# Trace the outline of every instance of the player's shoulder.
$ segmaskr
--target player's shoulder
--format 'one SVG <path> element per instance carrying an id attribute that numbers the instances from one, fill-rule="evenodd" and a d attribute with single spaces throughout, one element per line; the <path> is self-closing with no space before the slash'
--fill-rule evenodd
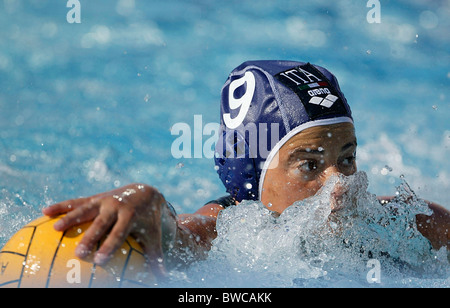
<path id="1" fill-rule="evenodd" d="M 235 200 L 230 196 L 228 195 L 226 196 L 220 197 L 220 198 L 209 201 L 203 205 L 204 206 L 200 208 L 194 213 L 196 214 L 205 216 L 216 217 L 220 211 L 228 207 L 236 204 Z"/>

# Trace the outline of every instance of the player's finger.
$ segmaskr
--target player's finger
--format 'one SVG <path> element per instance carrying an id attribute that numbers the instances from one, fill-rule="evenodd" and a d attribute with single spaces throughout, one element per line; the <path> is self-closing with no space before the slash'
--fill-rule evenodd
<path id="1" fill-rule="evenodd" d="M 117 221 L 106 239 L 102 244 L 100 248 L 95 255 L 94 262 L 101 265 L 106 263 L 112 256 L 122 245 L 130 233 L 132 226 L 133 215 L 134 215 L 132 211 L 121 211 L 118 215 Z"/>
<path id="2" fill-rule="evenodd" d="M 70 212 L 66 215 L 59 219 L 54 225 L 55 230 L 60 231 L 64 231 L 71 227 L 93 220 L 97 216 L 98 212 L 98 208 L 92 204 L 86 204 L 86 205 L 78 207 Z"/>
<path id="3" fill-rule="evenodd" d="M 54 216 L 64 214 L 69 212 L 90 201 L 89 200 L 88 198 L 81 198 L 79 199 L 69 200 L 57 203 L 50 206 L 42 209 L 42 213 L 47 216 Z"/>
<path id="4" fill-rule="evenodd" d="M 105 236 L 107 232 L 111 227 L 114 223 L 116 219 L 114 211 L 104 211 L 101 215 L 97 216 L 89 228 L 86 230 L 84 235 L 77 247 L 75 253 L 78 257 L 83 258 L 90 254 L 93 250 L 93 249 L 101 239 L 101 238 Z"/>

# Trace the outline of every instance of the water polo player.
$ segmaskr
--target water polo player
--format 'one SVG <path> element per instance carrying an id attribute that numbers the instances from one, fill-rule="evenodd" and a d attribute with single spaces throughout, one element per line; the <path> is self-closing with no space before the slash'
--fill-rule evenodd
<path id="1" fill-rule="evenodd" d="M 55 229 L 62 230 L 86 221 L 94 221 L 75 251 L 80 258 L 86 256 L 106 233 L 110 234 L 95 255 L 96 263 L 104 263 L 130 233 L 142 244 L 149 258 L 153 270 L 163 275 L 165 270 L 164 262 L 174 261 L 188 249 L 197 259 L 208 251 L 216 234 L 215 228 L 217 216 L 221 210 L 245 200 L 259 200 L 272 211 L 280 213 L 295 202 L 314 195 L 332 175 L 350 176 L 356 172 L 356 153 L 357 143 L 351 110 L 334 75 L 324 68 L 307 63 L 286 61 L 253 61 L 244 63 L 230 74 L 222 90 L 221 107 L 221 132 L 216 148 L 216 168 L 229 195 L 206 204 L 193 214 L 183 214 L 177 216 L 162 194 L 156 188 L 142 184 L 133 184 L 115 190 L 90 197 L 62 202 L 43 209 L 45 215 L 69 213 L 55 224 Z M 419 230 L 431 243 L 435 249 L 449 245 L 450 213 L 442 207 L 431 203 L 432 216 L 417 215 L 417 223 Z M 334 212 L 339 210 L 347 188 L 336 185 L 330 196 L 330 206 Z"/>

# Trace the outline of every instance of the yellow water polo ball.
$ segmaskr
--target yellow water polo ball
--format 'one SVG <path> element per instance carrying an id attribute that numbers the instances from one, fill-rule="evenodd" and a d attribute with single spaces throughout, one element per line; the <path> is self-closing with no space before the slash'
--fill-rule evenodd
<path id="1" fill-rule="evenodd" d="M 61 217 L 41 217 L 28 224 L 11 237 L 0 252 L 0 287 L 21 288 L 62 288 L 69 287 L 94 288 L 99 287 L 103 288 L 146 287 L 154 287 L 157 283 L 155 276 L 149 270 L 143 250 L 140 246 L 132 237 L 128 237 L 124 244 L 116 252 L 108 263 L 101 266 L 93 263 L 93 254 L 84 259 L 80 259 L 75 256 L 75 249 L 82 238 L 85 230 L 89 227 L 91 223 L 85 223 L 62 232 L 56 231 L 52 226 Z M 102 241 L 97 246 L 99 248 Z"/>

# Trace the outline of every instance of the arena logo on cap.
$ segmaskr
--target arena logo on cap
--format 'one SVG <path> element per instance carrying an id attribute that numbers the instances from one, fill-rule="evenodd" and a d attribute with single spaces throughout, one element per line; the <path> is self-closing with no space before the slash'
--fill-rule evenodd
<path id="1" fill-rule="evenodd" d="M 331 94 L 329 94 L 324 98 L 317 96 L 312 97 L 309 102 L 311 104 L 313 104 L 328 107 L 326 108 L 331 108 L 334 103 L 334 102 L 339 98 Z"/>
<path id="2" fill-rule="evenodd" d="M 310 119 L 313 120 L 329 115 L 345 115 L 347 112 L 340 95 L 338 91 L 319 70 L 312 65 L 308 63 L 307 64 L 299 66 L 277 74 L 274 77 L 283 84 L 294 92 L 299 98 Z"/>

